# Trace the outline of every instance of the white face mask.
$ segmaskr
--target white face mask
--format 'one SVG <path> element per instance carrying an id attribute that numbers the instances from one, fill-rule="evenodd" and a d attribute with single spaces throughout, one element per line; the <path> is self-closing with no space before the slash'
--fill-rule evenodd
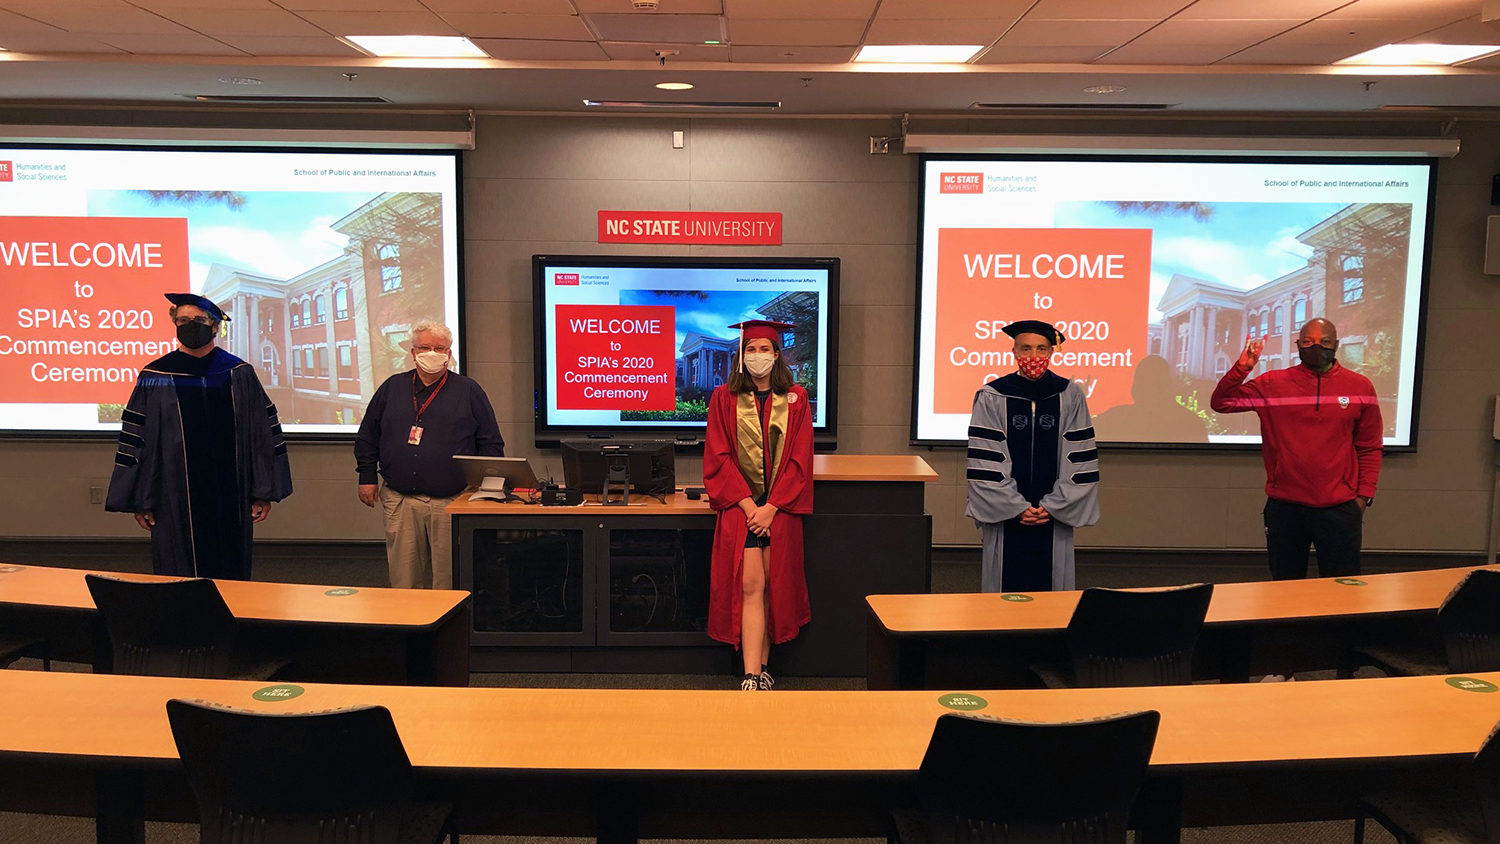
<path id="1" fill-rule="evenodd" d="M 447 368 L 449 359 L 449 354 L 440 352 L 428 351 L 415 354 L 416 365 L 425 373 L 430 375 L 441 372 Z"/>
<path id="2" fill-rule="evenodd" d="M 744 357 L 744 365 L 746 369 L 752 376 L 757 378 L 764 377 L 769 374 L 773 367 L 776 357 L 774 353 L 746 353 Z"/>

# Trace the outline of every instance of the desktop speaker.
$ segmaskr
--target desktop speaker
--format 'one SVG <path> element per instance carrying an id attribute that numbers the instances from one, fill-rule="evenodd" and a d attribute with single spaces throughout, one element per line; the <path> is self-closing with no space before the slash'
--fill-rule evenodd
<path id="1" fill-rule="evenodd" d="M 546 489 L 540 490 L 540 501 L 543 506 L 574 506 L 582 503 L 583 493 L 581 489 L 573 488 L 553 487 Z"/>

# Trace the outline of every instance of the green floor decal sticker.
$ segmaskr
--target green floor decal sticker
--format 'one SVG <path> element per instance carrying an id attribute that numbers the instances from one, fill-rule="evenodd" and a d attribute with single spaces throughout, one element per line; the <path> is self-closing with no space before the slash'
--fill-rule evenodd
<path id="1" fill-rule="evenodd" d="M 336 588 L 325 591 L 324 595 L 338 597 L 356 594 L 359 590 L 355 588 L 344 587 L 346 588 Z"/>
<path id="2" fill-rule="evenodd" d="M 1032 596 L 1024 594 L 1014 593 L 1006 593 L 1001 595 L 1002 600 L 1013 602 L 1029 602 L 1034 600 Z"/>
<path id="3" fill-rule="evenodd" d="M 945 707 L 956 710 L 978 710 L 986 708 L 989 703 L 984 698 L 971 694 L 946 694 L 939 697 L 938 702 Z"/>
<path id="4" fill-rule="evenodd" d="M 1493 693 L 1500 690 L 1500 686 L 1480 679 L 1460 676 L 1446 678 L 1445 683 L 1457 689 L 1479 693 Z"/>
<path id="5" fill-rule="evenodd" d="M 10 565 L 5 566 L 0 566 L 0 574 L 20 572 L 24 570 L 25 566 Z"/>
<path id="6" fill-rule="evenodd" d="M 1334 582 L 1341 585 L 1352 586 L 1363 586 L 1368 584 L 1364 581 L 1356 578 L 1337 578 Z"/>
<path id="7" fill-rule="evenodd" d="M 291 684 L 281 684 L 260 688 L 252 693 L 252 698 L 261 701 L 274 701 L 291 699 L 302 695 L 306 689 L 300 686 Z"/>

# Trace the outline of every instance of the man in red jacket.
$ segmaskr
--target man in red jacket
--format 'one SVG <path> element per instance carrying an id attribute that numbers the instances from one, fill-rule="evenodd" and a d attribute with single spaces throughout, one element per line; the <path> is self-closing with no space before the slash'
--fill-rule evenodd
<path id="1" fill-rule="evenodd" d="M 1268 372 L 1249 382 L 1244 381 L 1256 364 L 1266 341 L 1251 339 L 1234 367 L 1225 374 L 1214 391 L 1210 404 L 1216 413 L 1256 411 L 1261 424 L 1268 501 L 1263 512 L 1272 579 L 1306 578 L 1309 545 L 1315 546 L 1320 577 L 1359 575 L 1363 514 L 1374 500 L 1382 456 L 1382 423 L 1378 399 L 1370 379 L 1342 367 L 1336 360 L 1337 328 L 1325 319 L 1314 319 L 1302 327 L 1297 343 L 1302 365 Z"/>

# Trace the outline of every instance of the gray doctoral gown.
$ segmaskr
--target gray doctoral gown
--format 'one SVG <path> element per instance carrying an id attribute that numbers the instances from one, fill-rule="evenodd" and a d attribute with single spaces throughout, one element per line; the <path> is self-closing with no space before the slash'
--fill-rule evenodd
<path id="1" fill-rule="evenodd" d="M 1094 431 L 1081 385 L 1049 372 L 1034 382 L 1017 373 L 992 380 L 976 393 L 970 424 L 967 457 L 968 502 L 966 512 L 982 530 L 982 590 L 988 592 L 1028 592 L 1075 589 L 1074 529 L 1095 524 L 1099 515 L 1097 492 L 1099 473 Z M 1044 525 L 1021 525 L 1019 515 L 1032 506 L 1043 506 L 1052 518 Z"/>

